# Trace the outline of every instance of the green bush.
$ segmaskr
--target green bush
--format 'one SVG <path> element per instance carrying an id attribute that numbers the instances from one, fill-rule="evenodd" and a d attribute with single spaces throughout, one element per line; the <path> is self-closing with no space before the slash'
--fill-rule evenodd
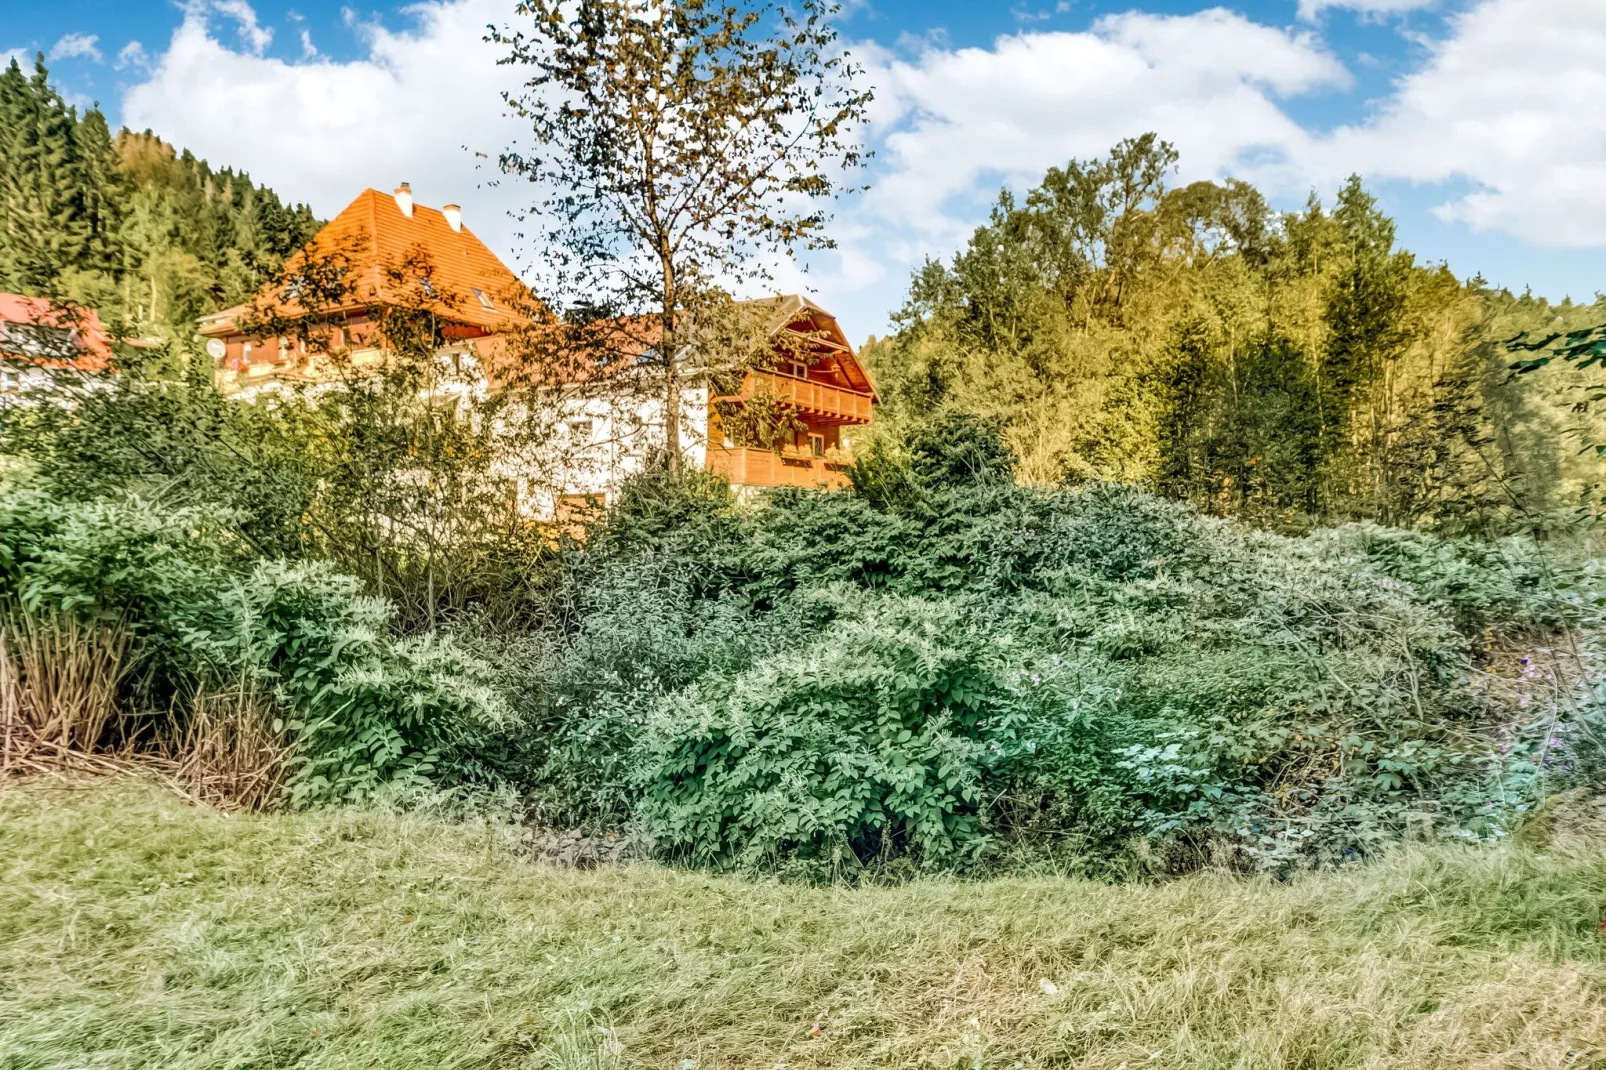
<path id="1" fill-rule="evenodd" d="M 1547 553 L 1530 540 L 1510 537 L 1494 541 L 1439 538 L 1422 533 L 1359 522 L 1319 533 L 1314 538 L 1335 551 L 1359 554 L 1382 574 L 1410 585 L 1422 599 L 1440 602 L 1450 610 L 1459 629 L 1467 634 L 1553 627 L 1567 616 L 1557 592 L 1574 588 L 1569 555 L 1558 550 Z"/>
<path id="2" fill-rule="evenodd" d="M 243 677 L 277 697 L 292 714 L 289 726 L 296 744 L 289 790 L 297 804 L 358 800 L 391 789 L 483 780 L 486 770 L 477 752 L 489 745 L 492 730 L 502 726 L 502 703 L 488 685 L 488 669 L 442 637 L 393 638 L 391 606 L 362 594 L 358 582 L 318 564 L 263 561 L 241 574 L 224 579 L 213 598 L 197 601 L 178 623 L 184 649 L 194 654 L 209 674 Z"/>
<path id="3" fill-rule="evenodd" d="M 1539 628 L 1562 613 L 1530 567 L 1536 551 L 1519 541 L 1491 549 L 1356 526 L 1297 539 L 1244 529 L 1124 486 L 1036 490 L 989 477 L 969 481 L 909 479 L 898 496 L 780 492 L 703 524 L 698 538 L 593 544 L 573 551 L 570 625 L 548 638 L 547 657 L 520 704 L 540 708 L 543 764 L 532 765 L 547 812 L 615 824 L 634 818 L 667 855 L 728 868 L 792 864 L 839 869 L 903 858 L 924 867 L 970 867 L 1001 853 L 1072 856 L 1098 869 L 1129 864 L 1135 839 L 1147 843 L 1144 866 L 1178 870 L 1213 859 L 1275 869 L 1360 857 L 1418 825 L 1455 838 L 1492 836 L 1536 801 L 1534 717 L 1473 681 L 1472 658 L 1494 622 L 1523 614 Z M 944 697 L 955 678 L 976 709 Z"/>
<path id="4" fill-rule="evenodd" d="M 854 868 L 863 858 L 908 856 L 923 864 L 949 864 L 981 858 L 990 844 L 986 795 L 1016 749 L 1013 720 L 994 671 L 988 640 L 951 605 L 908 599 L 874 600 L 853 609 L 803 650 L 777 654 L 739 673 L 709 675 L 660 702 L 640 742 L 641 825 L 662 852 L 705 865 L 752 867 L 792 857 Z"/>
<path id="5" fill-rule="evenodd" d="M 320 564 L 251 559 L 226 519 L 194 508 L 166 508 L 134 495 L 66 503 L 35 484 L 9 482 L 0 487 L 0 597 L 32 611 L 44 606 L 120 623 L 133 633 L 137 688 L 125 696 L 125 705 L 163 710 L 199 688 L 246 684 L 271 697 L 283 711 L 295 746 L 290 792 L 302 804 L 363 798 L 389 787 L 410 784 L 455 785 L 487 776 L 482 753 L 504 716 L 502 703 L 486 684 L 487 670 L 448 641 L 431 635 L 405 640 L 395 636 L 388 604 L 362 595 L 359 583 Z"/>
<path id="6" fill-rule="evenodd" d="M 495 636 L 478 636 L 490 660 L 501 665 L 501 687 L 520 709 L 519 760 L 529 784 L 529 801 L 540 820 L 564 826 L 623 823 L 634 808 L 629 766 L 632 751 L 657 701 L 707 674 L 732 672 L 750 663 L 764 649 L 748 615 L 733 601 L 697 597 L 697 577 L 681 560 L 641 558 L 587 564 L 587 581 L 575 591 L 577 624 L 570 633 L 521 641 Z"/>

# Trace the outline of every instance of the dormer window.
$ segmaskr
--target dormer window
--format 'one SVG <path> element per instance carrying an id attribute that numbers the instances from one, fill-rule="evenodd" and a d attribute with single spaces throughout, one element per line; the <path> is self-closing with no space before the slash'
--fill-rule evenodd
<path id="1" fill-rule="evenodd" d="M 483 290 L 477 288 L 472 291 L 483 309 L 490 311 L 494 311 L 496 307 L 492 301 Z"/>
<path id="2" fill-rule="evenodd" d="M 426 277 L 420 279 L 420 287 L 428 298 L 434 299 L 438 297 L 437 292 L 430 278 Z"/>

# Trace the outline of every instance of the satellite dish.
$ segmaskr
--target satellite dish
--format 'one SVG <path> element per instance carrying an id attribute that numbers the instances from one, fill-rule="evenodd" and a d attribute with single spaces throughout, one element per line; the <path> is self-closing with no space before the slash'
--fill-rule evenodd
<path id="1" fill-rule="evenodd" d="M 226 353 L 226 346 L 222 339 L 216 338 L 211 338 L 206 344 L 206 351 L 208 355 L 215 359 L 222 359 Z"/>

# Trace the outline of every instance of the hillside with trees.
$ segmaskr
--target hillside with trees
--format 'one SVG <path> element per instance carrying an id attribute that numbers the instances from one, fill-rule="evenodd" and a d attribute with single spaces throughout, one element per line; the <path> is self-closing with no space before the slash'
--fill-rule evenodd
<path id="1" fill-rule="evenodd" d="M 1258 189 L 1238 180 L 1170 186 L 1177 153 L 1152 134 L 1123 142 L 1106 157 L 1053 168 L 1025 195 L 1003 190 L 989 220 L 950 262 L 928 261 L 913 279 L 896 334 L 864 348 L 885 399 L 883 429 L 953 409 L 1000 420 L 1028 483 L 1110 480 L 1137 483 L 1208 512 L 1292 531 L 1350 518 L 1461 534 L 1560 524 L 1594 510 L 1595 463 L 1578 451 L 1599 429 L 1576 375 L 1551 374 L 1513 379 L 1514 354 L 1504 343 L 1522 331 L 1568 331 L 1602 321 L 1606 309 L 1493 290 L 1476 277 L 1462 284 L 1445 265 L 1424 264 L 1397 243 L 1394 225 L 1355 177 L 1328 208 L 1314 196 L 1302 212 L 1277 213 Z"/>
<path id="2" fill-rule="evenodd" d="M 42 55 L 30 75 L 14 60 L 0 75 L 0 291 L 55 298 L 94 308 L 120 334 L 188 340 L 198 316 L 244 301 L 270 280 L 285 258 L 311 237 L 319 225 L 308 206 L 286 204 L 277 194 L 230 168 L 217 169 L 151 134 L 122 129 L 114 136 L 98 107 L 78 113 L 51 83 Z"/>

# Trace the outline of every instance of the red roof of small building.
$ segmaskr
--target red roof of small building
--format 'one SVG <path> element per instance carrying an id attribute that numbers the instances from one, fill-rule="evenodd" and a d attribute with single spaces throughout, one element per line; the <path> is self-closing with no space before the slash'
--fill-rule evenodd
<path id="1" fill-rule="evenodd" d="M 454 229 L 442 210 L 413 203 L 410 217 L 403 212 L 396 195 L 369 188 L 319 231 L 307 248 L 287 262 L 278 281 L 259 294 L 257 310 L 292 316 L 302 311 L 281 298 L 285 280 L 306 262 L 344 257 L 352 275 L 350 299 L 339 306 L 347 311 L 374 305 L 433 307 L 445 319 L 494 332 L 524 321 L 533 300 L 526 286 L 466 225 Z M 201 335 L 233 334 L 253 306 L 242 305 L 202 318 Z M 428 265 L 430 285 L 440 300 L 432 300 L 426 292 L 401 293 L 400 286 L 421 284 L 421 280 L 392 277 L 415 261 Z"/>
<path id="2" fill-rule="evenodd" d="M 0 293 L 0 356 L 16 358 L 42 367 L 71 368 L 93 372 L 103 371 L 112 361 L 111 337 L 94 310 L 80 307 L 62 307 L 45 300 L 18 294 Z"/>

